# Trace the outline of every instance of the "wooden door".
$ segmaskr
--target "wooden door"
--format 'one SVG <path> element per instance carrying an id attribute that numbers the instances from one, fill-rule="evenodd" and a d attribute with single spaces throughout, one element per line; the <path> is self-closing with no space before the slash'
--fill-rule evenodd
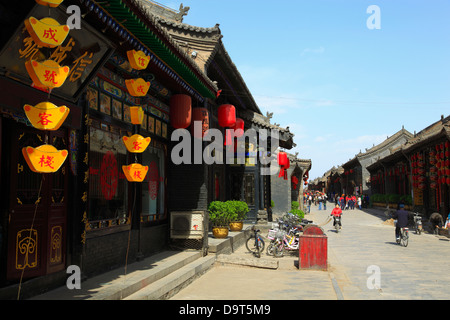
<path id="1" fill-rule="evenodd" d="M 258 206 L 259 200 L 259 193 L 256 191 L 259 190 L 259 181 L 255 177 L 255 173 L 251 171 L 247 172 L 232 172 L 230 175 L 230 186 L 231 184 L 230 193 L 230 199 L 235 200 L 240 200 L 246 202 L 249 208 L 249 212 L 247 214 L 247 220 L 252 220 L 256 221 L 257 217 Z"/>
<path id="2" fill-rule="evenodd" d="M 67 194 L 67 181 L 68 173 L 67 160 L 56 173 L 48 174 L 36 173 L 30 170 L 22 154 L 22 148 L 28 146 L 36 147 L 48 143 L 59 149 L 68 149 L 67 136 L 64 130 L 46 133 L 16 123 L 9 126 L 9 144 L 3 147 L 3 151 L 8 150 L 5 154 L 9 154 L 9 179 L 10 183 L 9 196 L 9 208 L 7 276 L 8 280 L 20 279 L 23 271 L 23 278 L 27 278 L 44 275 L 58 271 L 63 270 L 65 266 Z"/>

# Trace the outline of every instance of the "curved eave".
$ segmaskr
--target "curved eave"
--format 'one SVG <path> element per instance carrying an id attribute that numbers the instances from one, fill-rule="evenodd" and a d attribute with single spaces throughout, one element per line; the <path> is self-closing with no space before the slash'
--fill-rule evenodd
<path id="1" fill-rule="evenodd" d="M 169 67 L 181 78 L 202 96 L 208 98 L 215 98 L 215 92 L 207 87 L 191 69 L 144 23 L 122 0 L 110 0 L 107 2 L 100 2 L 95 4 L 107 12 L 117 21 L 132 34 L 152 53 Z"/>

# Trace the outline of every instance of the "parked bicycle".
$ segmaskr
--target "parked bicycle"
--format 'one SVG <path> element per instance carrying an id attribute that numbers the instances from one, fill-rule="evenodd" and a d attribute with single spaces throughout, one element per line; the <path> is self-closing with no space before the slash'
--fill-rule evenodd
<path id="1" fill-rule="evenodd" d="M 285 251 L 297 251 L 299 248 L 299 235 L 300 234 L 291 232 L 292 233 L 286 233 L 281 237 L 277 238 L 273 244 L 273 255 L 276 257 L 281 257 L 283 256 Z"/>
<path id="2" fill-rule="evenodd" d="M 251 228 L 252 235 L 247 239 L 246 243 L 246 247 L 248 251 L 258 258 L 260 258 L 261 252 L 263 252 L 265 247 L 265 244 L 263 239 L 259 233 L 261 231 L 255 227 L 255 225 L 254 224 Z"/>
<path id="3" fill-rule="evenodd" d="M 270 229 L 268 232 L 267 238 L 271 241 L 270 242 L 267 247 L 266 252 L 267 255 L 269 255 L 273 256 L 274 254 L 275 245 L 277 240 L 283 238 L 286 232 L 286 231 L 283 230 L 278 228 L 273 228 L 275 229 Z"/>

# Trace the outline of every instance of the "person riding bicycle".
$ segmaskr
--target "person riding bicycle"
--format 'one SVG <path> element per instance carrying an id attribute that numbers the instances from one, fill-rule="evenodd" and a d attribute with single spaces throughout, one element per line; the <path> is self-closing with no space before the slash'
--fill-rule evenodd
<path id="1" fill-rule="evenodd" d="M 403 228 L 407 227 L 408 223 L 408 217 L 409 213 L 408 212 L 404 210 L 404 205 L 405 204 L 401 203 L 399 205 L 399 209 L 393 214 L 393 218 L 397 220 L 395 231 L 396 239 L 399 240 L 400 238 L 400 232 L 401 228 Z"/>
<path id="2" fill-rule="evenodd" d="M 339 204 L 336 204 L 334 209 L 332 211 L 330 215 L 331 216 L 333 216 L 334 222 L 333 221 L 333 226 L 335 225 L 336 221 L 335 222 L 335 217 L 341 217 L 342 215 L 342 211 Z M 342 219 L 340 219 L 339 221 L 339 225 L 342 229 L 342 222 L 341 224 Z"/>

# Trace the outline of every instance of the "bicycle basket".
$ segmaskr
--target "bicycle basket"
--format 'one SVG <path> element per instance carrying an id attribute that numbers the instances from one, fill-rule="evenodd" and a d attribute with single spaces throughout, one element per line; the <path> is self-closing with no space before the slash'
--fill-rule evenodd
<path id="1" fill-rule="evenodd" d="M 276 237 L 277 230 L 271 229 L 269 229 L 268 232 L 267 238 L 271 240 L 274 240 Z"/>
<path id="2" fill-rule="evenodd" d="M 286 233 L 285 231 L 281 230 L 277 230 L 276 233 L 276 238 L 281 239 L 283 239 Z"/>

